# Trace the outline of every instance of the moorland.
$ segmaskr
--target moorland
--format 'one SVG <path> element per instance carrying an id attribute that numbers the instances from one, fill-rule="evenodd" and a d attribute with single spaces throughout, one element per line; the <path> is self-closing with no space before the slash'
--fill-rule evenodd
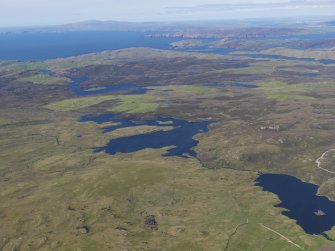
<path id="1" fill-rule="evenodd" d="M 0 250 L 320 250 L 335 250 L 335 229 L 328 229 L 323 235 L 307 233 L 295 220 L 284 215 L 278 196 L 255 185 L 256 179 L 264 173 L 289 175 L 318 186 L 318 194 L 335 201 L 334 137 L 335 133 L 335 68 L 333 44 L 328 38 L 308 41 L 301 38 L 284 38 L 293 34 L 315 34 L 315 29 L 281 29 L 278 37 L 259 42 L 259 36 L 246 39 L 238 36 L 224 40 L 216 34 L 210 42 L 200 37 L 183 39 L 166 50 L 147 48 L 129 48 L 40 61 L 0 60 L 0 182 L 1 186 L 0 199 Z M 123 142 L 127 145 L 134 144 L 132 140 L 145 139 L 150 135 L 164 135 L 169 138 L 159 144 L 150 137 L 151 144 L 120 152 L 112 142 Z M 198 128 L 186 138 L 184 127 L 197 123 L 206 123 L 205 127 Z M 221 54 L 213 48 L 232 48 L 234 52 Z M 323 34 L 333 33 L 333 27 L 322 29 Z M 191 143 L 185 146 L 177 139 L 187 140 Z M 73 84 L 80 85 L 80 91 L 74 91 Z M 113 151 L 106 150 L 108 145 L 113 145 Z M 244 34 L 242 29 L 233 33 Z"/>

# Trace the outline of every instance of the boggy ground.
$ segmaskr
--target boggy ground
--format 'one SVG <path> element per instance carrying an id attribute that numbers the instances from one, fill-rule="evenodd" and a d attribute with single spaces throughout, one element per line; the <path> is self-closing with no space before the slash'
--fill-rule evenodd
<path id="1" fill-rule="evenodd" d="M 297 61 L 265 60 L 205 54 L 173 52 L 145 49 L 130 49 L 36 63 L 3 62 L 0 66 L 0 152 L 1 156 L 0 173 L 1 192 L 0 221 L 4 231 L 0 231 L 0 249 L 5 250 L 301 250 L 316 250 L 335 245 L 323 237 L 307 235 L 295 222 L 281 215 L 281 209 L 272 206 L 279 202 L 276 197 L 253 185 L 258 172 L 289 173 L 307 181 L 321 185 L 320 192 L 334 199 L 333 175 L 317 167 L 316 160 L 326 151 L 334 148 L 334 85 L 331 80 L 332 66 Z M 109 125 L 78 121 L 81 115 L 111 113 L 119 112 L 121 116 L 152 118 L 158 115 L 193 120 L 215 120 L 208 133 L 197 135 L 200 144 L 195 148 L 199 158 L 161 157 L 167 149 L 146 149 L 137 153 L 110 155 L 92 152 L 92 148 L 103 146 L 112 138 L 161 130 L 154 127 L 135 127 L 104 134 L 101 129 Z M 69 77 L 86 75 L 90 79 L 84 84 L 90 89 L 114 84 L 137 83 L 147 87 L 149 91 L 144 95 L 130 96 L 123 92 L 105 94 L 93 97 L 75 97 L 68 89 Z M 334 172 L 333 154 L 327 154 L 321 163 L 323 168 Z M 35 76 L 44 69 L 54 71 L 51 83 L 46 76 Z M 258 88 L 238 88 L 234 83 L 256 84 Z M 307 78 L 301 72 L 321 72 L 319 77 Z M 210 83 L 224 83 L 229 85 L 207 85 Z M 331 238 L 335 237 L 335 231 L 327 233 Z"/>

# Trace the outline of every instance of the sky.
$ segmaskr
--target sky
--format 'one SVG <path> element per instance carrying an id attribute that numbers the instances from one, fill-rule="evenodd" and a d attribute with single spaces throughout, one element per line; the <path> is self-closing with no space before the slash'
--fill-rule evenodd
<path id="1" fill-rule="evenodd" d="M 306 17 L 323 16 L 335 17 L 335 0 L 0 0 L 0 26 L 4 27 L 23 26 L 38 26 L 69 23 L 90 20 L 108 20 L 140 22 L 147 21 L 175 21 L 237 19 L 262 18 L 294 17 L 298 19 Z"/>

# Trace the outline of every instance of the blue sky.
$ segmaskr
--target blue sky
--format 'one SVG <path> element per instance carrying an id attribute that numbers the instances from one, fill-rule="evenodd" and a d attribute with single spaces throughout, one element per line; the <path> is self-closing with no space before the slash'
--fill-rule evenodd
<path id="1" fill-rule="evenodd" d="M 107 20 L 130 21 L 160 21 L 193 20 L 230 19 L 257 18 L 282 17 L 296 17 L 297 19 L 308 16 L 334 16 L 335 20 L 335 0 L 141 0 L 37 0 L 0 0 L 0 26 L 21 26 L 40 25 L 59 24 L 89 20 Z"/>

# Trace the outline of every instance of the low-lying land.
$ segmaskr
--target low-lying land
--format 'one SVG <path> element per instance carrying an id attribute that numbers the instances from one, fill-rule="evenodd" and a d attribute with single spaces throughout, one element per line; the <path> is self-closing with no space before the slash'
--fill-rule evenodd
<path id="1" fill-rule="evenodd" d="M 327 150 L 335 148 L 334 66 L 302 61 L 275 60 L 225 55 L 168 51 L 138 48 L 39 62 L 9 62 L 0 64 L 0 186 L 0 223 L 4 231 L 0 231 L 0 250 L 301 250 L 314 250 L 335 247 L 334 243 L 321 236 L 308 235 L 292 220 L 281 214 L 282 209 L 273 206 L 279 202 L 275 195 L 263 191 L 253 184 L 259 172 L 291 174 L 303 180 L 320 185 L 319 193 L 335 199 L 334 186 L 335 176 L 318 167 L 316 162 Z M 199 142 L 195 149 L 198 158 L 162 157 L 168 149 L 146 149 L 134 153 L 110 155 L 103 152 L 95 153 L 93 149 L 106 145 L 110 139 L 173 129 L 167 122 L 164 126 L 135 126 L 104 133 L 102 129 L 111 125 L 80 121 L 81 116 L 117 113 L 119 117 L 139 119 L 165 117 L 196 121 L 214 121 L 209 127 L 209 132 L 194 136 Z M 134 83 L 145 86 L 146 94 L 112 93 L 81 97 L 74 96 L 67 85 L 72 77 L 87 77 L 86 88 L 96 90 L 111 85 Z M 322 160 L 322 168 L 333 171 L 334 154 L 329 152 Z M 41 70 L 51 71 L 53 75 L 38 75 Z M 335 238 L 335 229 L 326 233 L 331 238 Z M 255 88 L 235 84 L 253 84 Z M 314 78 L 305 73 L 319 73 Z"/>

